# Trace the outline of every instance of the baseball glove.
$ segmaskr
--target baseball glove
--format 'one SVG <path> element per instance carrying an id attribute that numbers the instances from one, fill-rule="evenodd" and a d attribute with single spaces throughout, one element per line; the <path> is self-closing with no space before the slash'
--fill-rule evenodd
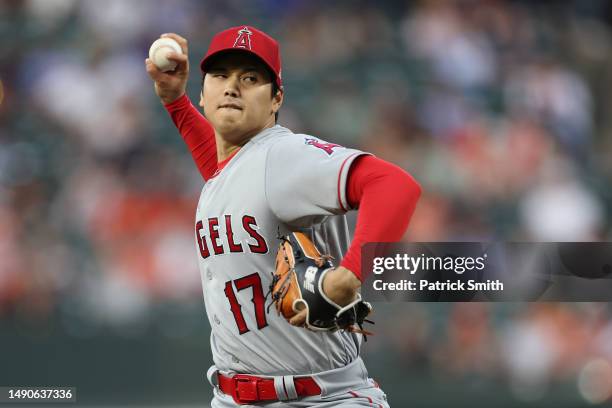
<path id="1" fill-rule="evenodd" d="M 289 319 L 305 308 L 307 312 L 305 327 L 311 330 L 320 331 L 328 331 L 345 330 L 366 335 L 372 334 L 363 329 L 363 322 L 374 323 L 366 318 L 373 309 L 368 302 L 364 302 L 358 293 L 355 300 L 343 307 L 337 304 L 325 295 L 322 289 L 323 279 L 328 272 L 334 269 L 330 256 L 321 254 L 309 238 L 302 233 L 297 232 L 285 237 L 280 237 L 281 241 L 276 258 L 276 269 L 270 289 L 272 296 L 272 302 L 270 306 L 274 304 L 278 313 Z"/>

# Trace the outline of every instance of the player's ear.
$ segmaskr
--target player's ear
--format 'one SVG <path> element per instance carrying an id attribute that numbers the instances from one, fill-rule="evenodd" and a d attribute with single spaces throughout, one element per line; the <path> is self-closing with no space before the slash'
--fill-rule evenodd
<path id="1" fill-rule="evenodd" d="M 204 88 L 205 76 L 203 76 L 201 81 L 200 94 L 199 106 L 202 108 L 204 108 L 204 94 L 203 96 Z"/>
<path id="2" fill-rule="evenodd" d="M 282 88 L 280 88 L 273 97 L 272 106 L 273 113 L 277 113 L 280 109 L 282 105 L 283 101 L 284 93 Z"/>

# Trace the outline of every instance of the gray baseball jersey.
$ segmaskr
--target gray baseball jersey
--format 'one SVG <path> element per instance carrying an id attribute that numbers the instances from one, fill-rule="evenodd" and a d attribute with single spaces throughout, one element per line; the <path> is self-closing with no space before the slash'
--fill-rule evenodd
<path id="1" fill-rule="evenodd" d="M 325 371 L 347 365 L 358 357 L 362 335 L 344 332 L 314 332 L 292 326 L 272 307 L 268 309 L 270 298 L 266 298 L 274 269 L 279 235 L 298 230 L 308 232 L 322 252 L 331 254 L 338 261 L 347 250 L 350 238 L 344 214 L 348 208 L 345 188 L 350 163 L 363 152 L 324 142 L 311 136 L 295 134 L 283 127 L 277 125 L 261 132 L 244 145 L 219 173 L 205 183 L 201 193 L 196 216 L 196 241 L 206 309 L 212 330 L 211 345 L 215 366 L 220 370 L 266 375 L 306 374 Z"/>

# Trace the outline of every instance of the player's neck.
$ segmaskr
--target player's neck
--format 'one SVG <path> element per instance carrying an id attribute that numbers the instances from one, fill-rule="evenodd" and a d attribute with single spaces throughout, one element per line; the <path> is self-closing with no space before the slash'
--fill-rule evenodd
<path id="1" fill-rule="evenodd" d="M 274 121 L 266 124 L 263 128 L 250 132 L 237 140 L 234 140 L 234 138 L 225 136 L 215 131 L 215 135 L 217 152 L 217 161 L 221 162 L 225 160 L 233 154 L 239 149 L 243 146 L 255 136 L 260 133 L 264 130 L 271 127 L 275 125 Z"/>
<path id="2" fill-rule="evenodd" d="M 243 146 L 239 144 L 232 144 L 218 137 L 216 143 L 217 147 L 217 162 L 222 162 L 228 158 Z"/>

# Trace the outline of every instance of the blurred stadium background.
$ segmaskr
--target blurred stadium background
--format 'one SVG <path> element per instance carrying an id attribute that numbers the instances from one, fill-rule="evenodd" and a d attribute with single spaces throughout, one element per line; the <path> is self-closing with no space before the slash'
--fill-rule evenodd
<path id="1" fill-rule="evenodd" d="M 143 62 L 151 42 L 161 33 L 175 31 L 189 38 L 192 69 L 189 93 L 196 103 L 200 77 L 196 65 L 216 30 L 244 23 L 255 25 L 281 40 L 286 97 L 279 122 L 291 129 L 368 150 L 407 169 L 421 182 L 425 192 L 405 239 L 415 241 L 458 240 L 576 241 L 611 240 L 612 175 L 612 3 L 605 0 L 575 1 L 351 1 L 259 0 L 255 1 L 51 0 L 0 0 L 0 72 L 3 100 L 0 105 L 0 385 L 70 385 L 78 387 L 79 405 L 207 405 L 212 393 L 202 377 L 210 363 L 209 328 L 204 312 L 192 233 L 194 212 L 202 182 L 182 141 L 153 92 Z M 487 405 L 498 407 L 575 407 L 610 403 L 612 394 L 612 308 L 606 303 L 554 304 L 410 304 L 377 304 L 376 333 L 363 351 L 372 376 L 380 381 L 393 407 L 433 407 Z"/>

